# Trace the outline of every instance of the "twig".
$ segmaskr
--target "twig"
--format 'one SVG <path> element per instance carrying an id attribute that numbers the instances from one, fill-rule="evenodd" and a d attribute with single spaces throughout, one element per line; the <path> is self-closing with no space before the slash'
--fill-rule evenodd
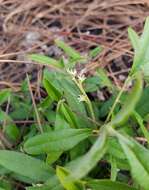
<path id="1" fill-rule="evenodd" d="M 26 74 L 27 78 L 28 85 L 30 93 L 32 100 L 33 105 L 35 112 L 38 125 L 38 128 L 41 133 L 43 133 L 43 131 L 41 123 L 40 118 L 36 105 L 32 91 L 32 90 L 30 82 L 28 74 Z"/>

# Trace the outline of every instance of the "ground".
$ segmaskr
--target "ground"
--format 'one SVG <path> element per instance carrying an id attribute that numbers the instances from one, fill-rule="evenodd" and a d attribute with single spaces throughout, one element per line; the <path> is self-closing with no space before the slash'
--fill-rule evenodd
<path id="1" fill-rule="evenodd" d="M 56 38 L 60 38 L 74 47 L 79 51 L 85 54 L 89 49 L 99 45 L 103 46 L 104 50 L 102 54 L 93 62 L 87 64 L 92 71 L 96 67 L 106 67 L 115 84 L 120 86 L 128 71 L 131 63 L 132 50 L 127 35 L 127 28 L 130 26 L 140 33 L 143 27 L 143 23 L 145 19 L 149 14 L 149 0 L 127 0 L 123 1 L 119 0 L 84 0 L 80 1 L 76 0 L 30 0 L 32 1 L 24 0 L 0 0 L 0 78 L 0 86 L 1 88 L 10 86 L 15 89 L 26 75 L 26 73 L 32 73 L 34 83 L 39 80 L 35 80 L 40 77 L 42 67 L 31 63 L 31 61 L 27 59 L 27 54 L 30 52 L 36 52 L 43 53 L 50 56 L 58 56 L 62 53 L 53 45 L 53 40 Z"/>

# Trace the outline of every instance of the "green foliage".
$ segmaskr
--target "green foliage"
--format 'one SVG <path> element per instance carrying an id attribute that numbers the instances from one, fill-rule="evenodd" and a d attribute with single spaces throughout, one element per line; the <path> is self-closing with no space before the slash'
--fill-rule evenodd
<path id="1" fill-rule="evenodd" d="M 59 151 L 66 151 L 72 148 L 81 141 L 90 136 L 91 134 L 91 130 L 89 129 L 63 129 L 61 130 L 57 130 L 46 133 L 44 133 L 40 135 L 38 135 L 29 139 L 25 142 L 24 147 L 25 151 L 30 154 L 37 154 L 48 153 L 52 151 L 56 152 Z"/>
<path id="2" fill-rule="evenodd" d="M 1 105 L 9 100 L 7 99 L 10 98 L 11 94 L 11 91 L 9 89 L 5 89 L 1 91 L 0 94 L 0 105 Z"/>
<path id="3" fill-rule="evenodd" d="M 62 68 L 63 66 L 60 61 L 58 61 L 52 58 L 46 56 L 44 55 L 32 54 L 28 56 L 30 57 L 29 58 L 33 60 L 34 61 L 39 62 L 39 63 L 44 65 L 48 65 L 55 68 Z"/>
<path id="4" fill-rule="evenodd" d="M 73 61 L 71 62 L 81 60 L 82 58 L 83 57 L 79 54 L 81 53 L 79 53 L 75 50 L 62 41 L 57 39 L 55 41 L 56 45 L 62 49 L 69 57 L 73 59 Z"/>
<path id="5" fill-rule="evenodd" d="M 134 61 L 133 59 L 133 64 L 131 72 L 133 74 L 137 72 L 141 69 L 147 77 L 149 74 L 148 69 L 149 57 L 148 53 L 149 43 L 149 34 L 148 36 L 149 30 L 149 17 L 147 17 L 145 23 L 144 30 L 140 38 L 138 36 L 133 29 L 129 28 L 128 33 L 131 40 L 133 46 L 135 50 Z"/>
<path id="6" fill-rule="evenodd" d="M 101 46 L 99 46 L 93 49 L 89 52 L 89 56 L 92 58 L 94 58 L 99 55 L 102 51 L 103 50 Z"/>
<path id="7" fill-rule="evenodd" d="M 142 118 L 138 113 L 134 111 L 134 116 L 135 116 L 138 123 L 142 132 L 148 143 L 149 145 L 149 133 L 145 126 L 144 127 L 144 122 Z"/>
<path id="8" fill-rule="evenodd" d="M 100 81 L 101 87 L 101 88 L 106 87 L 107 87 L 111 90 L 113 90 L 115 88 L 113 84 L 112 86 L 112 83 L 110 79 L 108 78 L 107 73 L 104 69 L 98 68 L 96 72 L 96 74 L 99 78 L 101 82 Z"/>
<path id="9" fill-rule="evenodd" d="M 61 183 L 66 190 L 83 190 L 84 188 L 83 183 L 81 183 L 80 181 L 70 182 L 72 181 L 67 181 L 67 177 L 69 176 L 69 173 L 65 168 L 59 167 L 56 168 L 56 173 Z"/>
<path id="10" fill-rule="evenodd" d="M 147 78 L 149 75 L 149 18 L 147 18 L 145 24 L 144 30 L 140 38 L 133 29 L 129 28 L 128 32 L 134 51 L 134 56 L 132 68 L 123 86 L 120 90 L 113 83 L 109 77 L 105 69 L 99 68 L 89 77 L 85 70 L 78 69 L 81 63 L 85 64 L 91 60 L 96 61 L 102 49 L 99 45 L 92 50 L 85 57 L 61 40 L 56 39 L 55 42 L 58 47 L 62 49 L 66 56 L 56 59 L 42 55 L 31 54 L 29 57 L 33 61 L 38 62 L 42 65 L 47 65 L 49 69 L 45 68 L 43 72 L 43 77 L 40 85 L 40 89 L 37 90 L 28 84 L 27 80 L 23 81 L 20 89 L 18 92 L 8 89 L 1 90 L 0 95 L 0 176 L 0 189 L 5 190 L 18 190 L 19 185 L 28 190 L 86 190 L 148 190 L 149 184 L 149 134 L 148 127 L 149 105 L 148 101 L 149 93 L 148 82 Z M 106 94 L 105 101 L 101 101 L 97 98 L 99 90 Z M 132 84 L 133 88 L 127 88 L 130 81 Z"/>
<path id="11" fill-rule="evenodd" d="M 54 174 L 54 170 L 47 165 L 42 161 L 38 159 L 36 159 L 25 154 L 13 151 L 4 150 L 0 150 L 0 165 L 9 170 L 22 176 L 29 178 L 35 182 L 45 181 L 49 178 Z"/>
<path id="12" fill-rule="evenodd" d="M 119 182 L 115 182 L 108 180 L 92 180 L 88 182 L 89 189 L 90 188 L 94 190 L 136 190 L 136 188 L 131 187 L 125 184 Z"/>
<path id="13" fill-rule="evenodd" d="M 114 118 L 111 122 L 111 124 L 115 126 L 119 126 L 125 123 L 128 119 L 132 113 L 136 106 L 136 105 L 138 102 L 141 96 L 142 92 L 143 85 L 142 76 L 139 72 L 136 77 L 136 82 L 130 94 L 128 95 L 126 101 L 125 99 L 125 103 L 122 108 L 119 112 Z"/>
<path id="14" fill-rule="evenodd" d="M 144 118 L 148 113 L 149 107 L 149 103 L 148 99 L 149 95 L 149 87 L 145 87 L 147 88 L 144 88 L 143 92 L 139 101 L 136 107 L 136 110 L 139 114 L 140 115 Z"/>
<path id="15" fill-rule="evenodd" d="M 107 137 L 106 131 L 101 131 L 98 138 L 97 139 L 94 144 L 88 152 L 84 155 L 76 160 L 73 164 L 76 167 L 73 170 L 71 176 L 70 174 L 70 178 L 75 179 L 79 179 L 83 177 L 95 166 L 96 166 L 97 162 L 102 158 L 106 151 L 106 145 L 107 141 L 106 137 Z"/>
<path id="16" fill-rule="evenodd" d="M 134 179 L 146 190 L 148 189 L 149 185 L 149 165 L 147 161 L 149 157 L 149 151 L 135 141 L 131 139 L 124 137 L 120 135 L 118 135 L 119 141 L 125 154 L 127 158 L 131 168 L 131 172 Z"/>

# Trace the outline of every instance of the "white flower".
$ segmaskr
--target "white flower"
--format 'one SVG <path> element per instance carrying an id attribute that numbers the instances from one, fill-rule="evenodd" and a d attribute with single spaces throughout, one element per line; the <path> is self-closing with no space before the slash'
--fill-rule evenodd
<path id="1" fill-rule="evenodd" d="M 66 70 L 68 74 L 69 73 L 71 76 L 75 77 L 77 75 L 77 71 L 74 69 L 75 70 L 71 69 L 68 69 Z"/>
<path id="2" fill-rule="evenodd" d="M 86 97 L 83 95 L 79 95 L 78 100 L 80 101 L 78 102 L 86 101 Z"/>
<path id="3" fill-rule="evenodd" d="M 85 78 L 86 79 L 85 75 L 81 74 L 80 75 L 79 73 L 78 78 L 81 83 L 84 82 Z"/>

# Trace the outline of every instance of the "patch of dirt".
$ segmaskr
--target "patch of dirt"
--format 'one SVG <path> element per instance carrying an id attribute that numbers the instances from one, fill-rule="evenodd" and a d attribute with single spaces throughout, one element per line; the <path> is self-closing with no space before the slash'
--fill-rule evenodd
<path id="1" fill-rule="evenodd" d="M 31 63 L 31 61 L 27 59 L 27 53 L 32 52 L 39 52 L 51 56 L 57 56 L 58 50 L 55 50 L 55 46 L 53 46 L 53 40 L 58 37 L 62 39 L 83 53 L 87 52 L 91 48 L 99 44 L 103 46 L 104 50 L 100 57 L 92 63 L 88 63 L 92 70 L 96 67 L 106 67 L 117 85 L 120 79 L 115 75 L 120 74 L 127 73 L 132 62 L 131 58 L 133 54 L 128 40 L 127 31 L 128 26 L 130 26 L 140 33 L 143 27 L 143 23 L 145 19 L 149 14 L 149 0 L 127 0 L 123 1 L 119 0 L 81 0 L 83 1 L 75 0 L 30 0 L 32 1 L 24 0 L 0 0 L 0 78 L 0 86 L 10 86 L 18 84 L 26 75 L 26 73 L 32 73 L 34 79 L 39 77 L 42 67 Z"/>

